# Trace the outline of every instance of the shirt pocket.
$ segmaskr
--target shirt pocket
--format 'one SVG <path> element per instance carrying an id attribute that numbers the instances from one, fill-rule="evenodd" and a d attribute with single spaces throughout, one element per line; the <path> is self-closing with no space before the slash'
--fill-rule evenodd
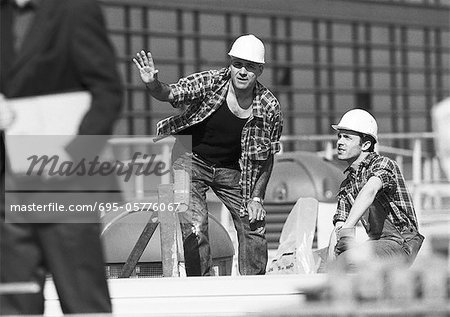
<path id="1" fill-rule="evenodd" d="M 270 130 L 266 123 L 262 119 L 258 119 L 250 126 L 249 133 L 248 156 L 249 160 L 254 160 L 258 161 L 267 160 L 271 153 L 271 149 Z"/>

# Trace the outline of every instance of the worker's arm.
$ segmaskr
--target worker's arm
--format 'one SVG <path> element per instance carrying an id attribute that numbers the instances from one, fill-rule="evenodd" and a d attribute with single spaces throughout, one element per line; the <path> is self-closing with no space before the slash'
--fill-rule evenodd
<path id="1" fill-rule="evenodd" d="M 345 222 L 343 221 L 337 221 L 335 224 L 335 230 L 337 230 L 341 228 Z"/>
<path id="2" fill-rule="evenodd" d="M 266 188 L 273 168 L 273 164 L 274 160 L 273 155 L 270 155 L 268 159 L 265 161 L 258 179 L 257 180 L 254 188 L 252 194 L 252 198 L 256 197 L 264 199 L 265 195 Z M 266 213 L 262 203 L 254 200 L 250 200 L 247 204 L 247 210 L 249 214 L 249 219 L 251 223 L 258 221 L 264 220 Z"/>
<path id="3" fill-rule="evenodd" d="M 165 101 L 172 102 L 174 98 L 172 92 L 170 85 L 160 82 L 157 75 L 159 71 L 155 68 L 154 63 L 152 56 L 150 52 L 144 53 L 146 52 L 142 51 L 137 53 L 137 57 L 132 59 L 136 65 L 140 72 L 140 76 L 142 80 L 145 84 L 147 88 L 149 93 L 155 98 L 161 101 Z"/>
<path id="4" fill-rule="evenodd" d="M 355 230 L 355 225 L 373 202 L 379 190 L 381 190 L 383 186 L 382 181 L 378 176 L 371 176 L 367 182 L 360 191 L 351 208 L 348 216 L 345 222 L 338 221 L 335 226 L 336 228 L 337 243 L 335 247 L 335 254 L 337 256 L 349 249 L 354 242 Z"/>
<path id="5" fill-rule="evenodd" d="M 351 228 L 355 226 L 364 213 L 369 207 L 373 202 L 378 192 L 382 187 L 382 183 L 381 179 L 376 176 L 372 176 L 363 187 L 356 198 L 346 220 L 342 225 L 341 228 Z"/>
<path id="6" fill-rule="evenodd" d="M 267 185 L 272 172 L 274 161 L 274 154 L 278 153 L 281 149 L 280 139 L 282 131 L 283 123 L 283 119 L 281 111 L 276 111 L 272 117 L 271 122 L 271 127 L 272 127 L 270 135 L 271 143 L 271 153 L 267 159 L 264 163 L 262 170 L 257 180 L 251 196 L 254 197 L 264 198 Z M 250 200 L 247 205 L 247 210 L 249 214 L 249 218 L 250 222 L 260 221 L 265 219 L 266 213 L 264 208 L 260 202 Z M 274 105 L 275 110 L 279 108 L 278 100 Z"/>

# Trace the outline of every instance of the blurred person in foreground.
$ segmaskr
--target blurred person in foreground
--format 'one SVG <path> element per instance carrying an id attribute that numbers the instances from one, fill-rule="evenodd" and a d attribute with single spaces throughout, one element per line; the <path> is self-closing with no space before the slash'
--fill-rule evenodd
<path id="1" fill-rule="evenodd" d="M 336 231 L 337 241 L 335 252 L 338 260 L 342 258 L 351 262 L 351 258 L 347 252 L 350 248 L 357 255 L 359 247 L 362 255 L 367 246 L 371 251 L 373 256 L 379 259 L 400 259 L 412 264 L 425 238 L 418 231 L 418 223 L 411 197 L 406 186 L 404 178 L 396 162 L 389 158 L 378 154 L 374 150 L 375 145 L 378 140 L 377 136 L 378 126 L 374 117 L 366 111 L 361 109 L 352 109 L 343 115 L 339 123 L 331 126 L 338 132 L 337 149 L 337 159 L 348 162 L 348 167 L 344 172 L 348 175 L 339 188 L 337 210 L 333 219 Z M 355 226 L 360 219 L 370 239 L 357 247 L 354 243 Z"/>
<path id="2" fill-rule="evenodd" d="M 122 89 L 115 63 L 114 51 L 108 38 L 103 16 L 97 1 L 93 0 L 1 0 L 1 70 L 0 93 L 6 98 L 14 98 L 46 95 L 77 91 L 89 91 L 92 97 L 90 108 L 84 116 L 78 129 L 78 135 L 108 135 L 112 133 L 113 125 L 121 110 Z M 62 193 L 56 192 L 48 195 L 47 203 L 60 200 L 73 189 L 79 189 L 81 185 L 69 177 L 49 180 L 41 178 L 18 179 L 14 176 L 5 159 L 4 135 L 2 131 L 1 140 L 1 218 L 0 225 L 1 243 L 0 262 L 1 283 L 25 282 L 36 282 L 40 287 L 38 294 L 12 294 L 0 296 L 0 314 L 44 314 L 44 302 L 43 289 L 47 273 L 51 274 L 56 287 L 63 312 L 69 314 L 111 312 L 111 303 L 105 276 L 103 255 L 100 240 L 99 220 L 85 221 L 48 219 L 48 223 L 28 221 L 11 222 L 5 219 L 5 197 L 29 205 L 38 194 L 31 192 L 18 198 L 9 193 L 5 196 L 5 183 L 11 188 L 21 189 L 24 182 L 35 182 L 37 189 L 44 188 L 61 189 Z M 0 130 L 5 130 L 14 120 L 14 113 L 2 118 Z M 85 203 L 83 192 L 81 196 L 75 203 Z M 86 200 L 108 199 L 97 195 Z M 6 106 L 2 105 L 2 114 L 6 113 Z M 92 180 L 85 177 L 84 184 Z"/>
<path id="3" fill-rule="evenodd" d="M 239 246 L 239 272 L 243 275 L 265 274 L 267 262 L 267 242 L 265 236 L 265 211 L 263 201 L 267 184 L 272 171 L 274 154 L 280 151 L 280 137 L 282 129 L 282 115 L 279 102 L 273 94 L 257 80 L 263 71 L 265 50 L 263 42 L 252 34 L 241 36 L 235 40 L 228 54 L 230 58 L 229 66 L 218 70 L 205 71 L 182 78 L 176 83 L 169 85 L 159 81 L 151 53 L 139 52 L 134 60 L 149 93 L 156 99 L 169 102 L 176 108 L 187 107 L 183 113 L 161 120 L 157 126 L 157 134 L 162 137 L 168 135 L 178 135 L 173 151 L 173 169 L 185 169 L 191 176 L 191 195 L 188 211 L 180 214 L 182 231 L 186 272 L 187 276 L 198 276 L 213 275 L 211 254 L 208 233 L 208 211 L 206 201 L 206 192 L 210 187 L 231 213 L 237 233 Z M 180 136 L 192 136 L 192 144 Z"/>

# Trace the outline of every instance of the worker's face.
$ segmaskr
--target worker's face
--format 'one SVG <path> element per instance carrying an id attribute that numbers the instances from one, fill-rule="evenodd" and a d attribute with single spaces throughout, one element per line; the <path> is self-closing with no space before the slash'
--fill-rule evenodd
<path id="1" fill-rule="evenodd" d="M 361 154 L 363 150 L 362 140 L 361 136 L 357 133 L 353 131 L 347 130 L 339 130 L 337 135 L 338 139 L 337 140 L 337 156 L 339 160 L 347 161 L 351 165 Z"/>
<path id="2" fill-rule="evenodd" d="M 263 65 L 249 61 L 233 57 L 231 60 L 230 71 L 231 69 L 231 77 L 233 85 L 236 90 L 242 90 L 253 89 L 256 83 L 257 79 L 262 73 L 263 69 Z"/>

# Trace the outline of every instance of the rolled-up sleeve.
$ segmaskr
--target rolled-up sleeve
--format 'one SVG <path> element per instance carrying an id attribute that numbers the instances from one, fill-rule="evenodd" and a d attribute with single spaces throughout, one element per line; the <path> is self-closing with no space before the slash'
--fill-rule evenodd
<path id="1" fill-rule="evenodd" d="M 392 161 L 388 158 L 384 158 L 373 164 L 373 168 L 372 168 L 368 178 L 372 176 L 378 177 L 382 183 L 382 190 L 386 192 L 391 192 L 395 190 L 397 186 L 396 178 L 394 174 L 395 167 Z"/>
<path id="2" fill-rule="evenodd" d="M 173 96 L 171 103 L 174 108 L 179 108 L 197 99 L 201 99 L 205 97 L 207 93 L 211 88 L 213 84 L 214 76 L 217 75 L 215 71 L 203 71 L 205 72 L 196 73 L 184 78 L 179 79 L 177 83 L 170 84 L 171 91 Z"/>
<path id="3" fill-rule="evenodd" d="M 345 198 L 341 197 L 338 197 L 338 202 L 336 211 L 333 217 L 333 225 L 334 225 L 339 221 L 345 222 L 347 218 L 349 210 L 349 206 L 347 206 L 345 202 Z"/>

